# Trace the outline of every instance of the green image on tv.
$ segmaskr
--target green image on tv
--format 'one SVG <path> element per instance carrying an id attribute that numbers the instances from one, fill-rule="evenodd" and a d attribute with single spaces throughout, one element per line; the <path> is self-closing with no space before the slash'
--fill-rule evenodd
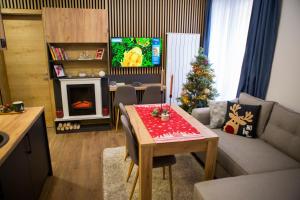
<path id="1" fill-rule="evenodd" d="M 111 38 L 112 63 L 112 67 L 153 67 L 159 65 L 153 63 L 153 57 L 157 56 L 155 60 L 160 59 L 161 55 L 161 41 L 158 47 L 153 44 L 153 40 L 160 41 L 160 39 L 156 38 Z"/>

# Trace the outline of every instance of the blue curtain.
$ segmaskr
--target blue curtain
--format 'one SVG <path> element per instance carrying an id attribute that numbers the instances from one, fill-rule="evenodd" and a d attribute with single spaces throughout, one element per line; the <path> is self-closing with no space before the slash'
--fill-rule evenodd
<path id="1" fill-rule="evenodd" d="M 240 79 L 237 94 L 238 97 L 241 92 L 245 92 L 251 95 L 264 99 L 266 95 L 268 87 L 272 65 L 277 36 L 279 22 L 280 18 L 281 4 L 281 0 L 253 0 L 253 4 L 247 39 L 247 42 L 242 66 Z"/>
<path id="2" fill-rule="evenodd" d="M 207 0 L 206 4 L 205 15 L 205 20 L 204 35 L 203 46 L 204 50 L 204 54 L 207 56 L 208 56 L 209 48 L 210 33 L 211 21 L 211 14 L 212 0 Z"/>

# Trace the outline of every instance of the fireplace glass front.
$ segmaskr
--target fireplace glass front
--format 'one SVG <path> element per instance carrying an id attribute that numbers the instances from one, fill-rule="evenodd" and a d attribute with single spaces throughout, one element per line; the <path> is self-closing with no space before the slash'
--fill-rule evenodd
<path id="1" fill-rule="evenodd" d="M 95 98 L 95 88 L 94 84 L 74 84 L 70 85 L 67 85 L 68 105 L 69 111 L 69 115 L 71 116 L 86 115 L 95 115 L 96 113 Z"/>

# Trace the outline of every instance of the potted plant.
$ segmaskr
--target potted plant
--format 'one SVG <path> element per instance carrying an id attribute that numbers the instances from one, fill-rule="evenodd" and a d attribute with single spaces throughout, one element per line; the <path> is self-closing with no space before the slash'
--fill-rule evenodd
<path id="1" fill-rule="evenodd" d="M 167 109 L 163 109 L 162 113 L 161 114 L 161 120 L 164 121 L 168 121 L 170 117 L 169 111 Z"/>

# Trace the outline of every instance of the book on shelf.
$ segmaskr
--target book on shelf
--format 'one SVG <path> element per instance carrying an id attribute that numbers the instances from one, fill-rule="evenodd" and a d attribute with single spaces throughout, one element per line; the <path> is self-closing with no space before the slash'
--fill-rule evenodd
<path id="1" fill-rule="evenodd" d="M 57 60 L 55 53 L 54 47 L 48 44 L 51 55 L 53 60 Z"/>
<path id="2" fill-rule="evenodd" d="M 62 52 L 61 48 L 58 48 L 58 49 L 60 56 L 61 60 L 65 60 L 64 57 L 63 53 Z"/>
<path id="3" fill-rule="evenodd" d="M 52 57 L 52 60 L 67 60 L 69 59 L 67 54 L 66 51 L 62 48 L 60 48 L 49 45 L 49 49 Z"/>
<path id="4" fill-rule="evenodd" d="M 65 60 L 68 60 L 69 58 L 65 50 L 63 49 L 65 48 L 61 48 L 62 54 L 63 55 Z"/>

